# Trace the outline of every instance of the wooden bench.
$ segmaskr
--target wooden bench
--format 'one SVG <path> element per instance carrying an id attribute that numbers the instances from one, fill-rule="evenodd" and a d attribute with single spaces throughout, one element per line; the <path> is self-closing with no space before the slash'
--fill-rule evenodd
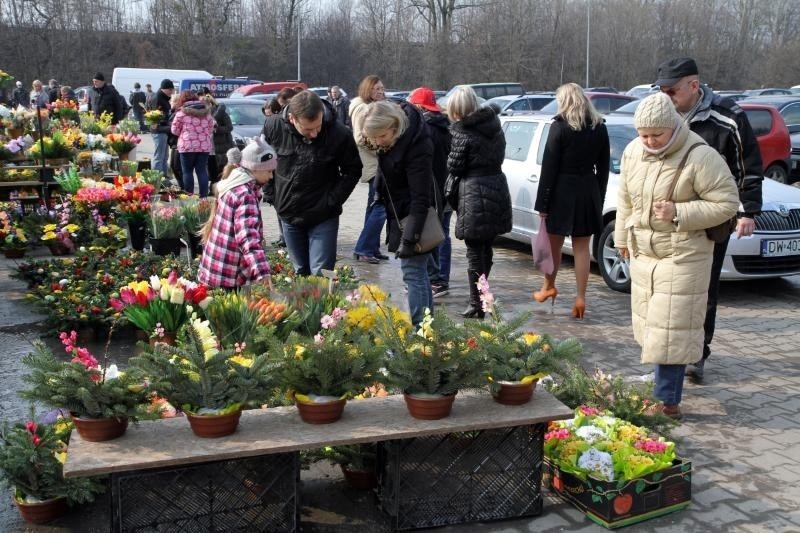
<path id="1" fill-rule="evenodd" d="M 374 442 L 380 442 L 378 500 L 396 530 L 539 514 L 543 436 L 547 421 L 572 417 L 572 411 L 540 388 L 528 405 L 508 407 L 496 403 L 486 394 L 459 394 L 449 417 L 434 421 L 417 420 L 408 415 L 402 396 L 349 401 L 341 421 L 326 425 L 310 425 L 301 421 L 294 406 L 243 412 L 237 433 L 220 439 L 195 438 L 184 417 L 144 422 L 131 426 L 123 437 L 109 442 L 86 442 L 73 432 L 64 469 L 65 477 L 111 474 L 113 530 L 117 531 L 148 530 L 167 525 L 187 532 L 229 529 L 235 523 L 252 530 L 291 531 L 299 530 L 299 502 L 297 483 L 299 476 L 299 451 L 327 446 Z"/>

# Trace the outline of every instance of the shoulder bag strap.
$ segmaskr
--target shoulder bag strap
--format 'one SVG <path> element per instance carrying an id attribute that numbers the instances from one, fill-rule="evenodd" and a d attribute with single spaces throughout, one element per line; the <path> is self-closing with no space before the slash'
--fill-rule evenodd
<path id="1" fill-rule="evenodd" d="M 705 143 L 695 143 L 689 147 L 679 164 L 674 175 L 673 180 L 670 186 L 666 199 L 671 200 L 673 194 L 678 180 L 688 160 L 689 155 L 695 148 L 704 144 Z"/>

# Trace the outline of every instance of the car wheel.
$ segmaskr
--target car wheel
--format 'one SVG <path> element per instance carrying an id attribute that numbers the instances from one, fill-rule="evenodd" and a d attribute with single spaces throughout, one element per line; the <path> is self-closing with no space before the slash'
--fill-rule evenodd
<path id="1" fill-rule="evenodd" d="M 764 171 L 764 177 L 770 178 L 780 183 L 788 184 L 788 172 L 781 165 L 777 164 L 773 164 Z"/>
<path id="2" fill-rule="evenodd" d="M 629 263 L 621 257 L 618 251 L 615 247 L 614 238 L 614 232 L 615 222 L 612 218 L 606 225 L 600 235 L 595 256 L 597 260 L 601 274 L 606 284 L 613 290 L 621 292 L 630 292 L 630 288 L 631 284 Z"/>

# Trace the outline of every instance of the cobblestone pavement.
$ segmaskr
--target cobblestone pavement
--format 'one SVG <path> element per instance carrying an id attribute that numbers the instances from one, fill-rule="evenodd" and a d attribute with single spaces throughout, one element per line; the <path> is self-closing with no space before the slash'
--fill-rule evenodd
<path id="1" fill-rule="evenodd" d="M 680 455 L 693 461 L 693 501 L 689 509 L 628 527 L 625 531 L 694 532 L 718 531 L 775 532 L 800 531 L 800 360 L 800 278 L 722 283 L 716 335 L 704 385 L 686 384 L 682 408 L 685 413 L 683 424 L 673 432 Z M 650 365 L 639 365 L 639 350 L 632 337 L 628 295 L 609 290 L 594 267 L 590 277 L 586 318 L 580 322 L 569 317 L 574 293 L 574 281 L 570 258 L 566 258 L 558 282 L 560 294 L 554 305 L 535 303 L 529 295 L 542 281 L 532 267 L 529 247 L 504 240 L 496 245 L 491 286 L 507 315 L 523 309 L 533 311 L 530 328 L 563 337 L 576 335 L 585 346 L 584 366 L 636 377 L 651 372 Z M 303 473 L 303 531 L 320 532 L 377 531 L 386 529 L 374 507 L 372 495 L 348 490 L 338 470 L 319 465 Z M 6 297 L 0 301 L 0 340 L 6 347 L 6 357 L 0 359 L 0 403 L 4 418 L 23 417 L 26 409 L 14 397 L 22 370 L 18 360 L 28 349 L 27 340 L 38 335 L 37 323 L 40 318 L 23 302 L 24 288 L 6 276 L 13 263 L 0 257 L 0 289 Z M 361 229 L 368 186 L 360 184 L 346 205 L 340 228 L 339 248 L 340 264 L 351 264 L 365 280 L 382 284 L 402 306 L 405 300 L 398 261 L 394 259 L 374 265 L 353 261 L 351 251 Z M 571 506 L 544 490 L 545 504 L 541 517 L 443 528 L 447 532 L 604 531 Z M 108 502 L 106 498 L 48 527 L 25 528 L 7 497 L 0 499 L 0 532 L 25 531 L 108 531 Z M 450 294 L 435 301 L 453 315 L 465 306 L 467 293 L 464 243 L 454 239 Z M 266 241 L 275 240 L 274 211 L 265 207 Z"/>

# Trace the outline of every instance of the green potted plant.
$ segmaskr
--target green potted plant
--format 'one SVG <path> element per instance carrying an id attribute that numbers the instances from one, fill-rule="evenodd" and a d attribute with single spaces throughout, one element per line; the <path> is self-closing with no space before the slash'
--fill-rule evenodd
<path id="1" fill-rule="evenodd" d="M 64 163 L 73 156 L 73 149 L 67 142 L 63 133 L 59 130 L 55 130 L 51 136 L 46 136 L 40 141 L 35 142 L 28 150 L 28 156 L 39 161 L 43 158 L 49 161 L 51 165 L 56 165 Z M 44 149 L 42 152 L 42 145 L 44 145 Z"/>
<path id="2" fill-rule="evenodd" d="M 176 203 L 168 202 L 169 203 L 156 202 L 151 205 L 150 216 L 150 224 L 149 228 L 150 240 L 154 252 L 158 255 L 180 255 L 182 245 L 180 239 L 185 230 L 183 216 L 180 209 Z"/>
<path id="3" fill-rule="evenodd" d="M 395 320 L 383 320 L 381 327 L 383 341 L 391 353 L 386 362 L 389 384 L 403 392 L 411 416 L 422 419 L 439 419 L 449 415 L 455 396 L 459 390 L 479 387 L 485 383 L 485 366 L 483 358 L 467 344 L 468 336 L 464 327 L 452 321 L 441 309 L 432 314 L 427 309 L 425 316 L 417 329 L 407 329 L 402 321 L 399 328 Z"/>
<path id="4" fill-rule="evenodd" d="M 96 494 L 103 492 L 105 486 L 96 478 L 63 479 L 63 468 L 71 426 L 68 422 L 60 419 L 53 424 L 39 424 L 31 418 L 27 422 L 10 425 L 4 421 L 0 433 L 0 479 L 13 489 L 13 499 L 24 519 L 35 524 L 46 523 L 64 514 L 69 506 L 93 501 Z"/>
<path id="5" fill-rule="evenodd" d="M 119 371 L 115 364 L 108 365 L 108 343 L 102 366 L 86 348 L 77 346 L 77 332 L 60 333 L 60 340 L 72 358 L 68 361 L 59 360 L 45 344 L 40 341 L 34 342 L 34 350 L 23 358 L 22 362 L 30 370 L 22 379 L 30 387 L 19 392 L 24 399 L 38 401 L 53 408 L 64 408 L 70 413 L 77 429 L 82 438 L 89 441 L 103 441 L 117 438 L 125 432 L 129 419 L 135 420 L 146 413 L 144 408 L 149 402 L 149 392 L 143 383 L 127 372 Z M 109 344 L 113 331 L 109 333 Z"/>
<path id="6" fill-rule="evenodd" d="M 332 464 L 339 465 L 346 480 L 351 487 L 358 490 L 368 490 L 373 488 L 377 485 L 376 464 L 376 445 L 372 442 L 359 444 L 336 446 L 328 446 L 319 450 L 316 455 Z"/>
<path id="7" fill-rule="evenodd" d="M 193 431 L 199 437 L 219 437 L 231 434 L 236 430 L 242 410 L 245 406 L 259 406 L 269 398 L 274 384 L 276 366 L 265 354 L 254 355 L 247 352 L 246 347 L 220 348 L 218 340 L 211 330 L 209 322 L 194 318 L 180 333 L 176 347 L 157 342 L 154 346 L 143 345 L 143 353 L 131 359 L 130 363 L 137 374 L 150 382 L 153 389 L 173 405 L 182 409 L 186 414 Z"/>
<path id="8" fill-rule="evenodd" d="M 490 318 L 485 321 L 467 321 L 464 326 L 469 334 L 467 342 L 471 349 L 487 363 L 486 374 L 491 394 L 498 403 L 509 405 L 518 405 L 526 403 L 531 399 L 537 381 L 543 377 L 552 374 L 563 375 L 567 373 L 570 366 L 575 364 L 582 352 L 582 347 L 578 339 L 572 338 L 557 342 L 549 335 L 523 331 L 522 327 L 530 319 L 531 313 L 521 313 L 509 321 L 503 320 L 500 309 L 495 300 L 485 276 L 481 276 L 478 283 L 484 310 Z"/>
<path id="9" fill-rule="evenodd" d="M 188 237 L 190 251 L 193 257 L 198 257 L 202 252 L 201 240 L 199 233 L 202 227 L 209 218 L 213 199 L 195 197 L 194 195 L 178 201 L 183 219 L 185 231 Z"/>
<path id="10" fill-rule="evenodd" d="M 313 337 L 304 336 L 296 331 L 291 332 L 284 343 L 275 338 L 269 344 L 269 353 L 276 357 L 282 366 L 280 377 L 282 384 L 288 387 L 295 401 L 301 418 L 308 423 L 322 424 L 334 422 L 340 418 L 344 409 L 347 397 L 361 393 L 367 386 L 375 382 L 380 375 L 378 370 L 384 363 L 384 348 L 375 344 L 369 336 L 354 328 L 349 328 L 344 318 L 347 312 L 342 308 L 337 307 L 320 319 L 320 327 Z"/>

